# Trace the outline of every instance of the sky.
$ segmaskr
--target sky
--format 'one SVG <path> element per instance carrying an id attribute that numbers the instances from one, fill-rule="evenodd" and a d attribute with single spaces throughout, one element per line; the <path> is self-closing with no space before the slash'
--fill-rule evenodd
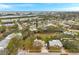
<path id="1" fill-rule="evenodd" d="M 0 3 L 79 3 L 79 0 L 0 0 Z"/>
<path id="2" fill-rule="evenodd" d="M 0 11 L 79 11 L 79 3 L 0 3 Z"/>

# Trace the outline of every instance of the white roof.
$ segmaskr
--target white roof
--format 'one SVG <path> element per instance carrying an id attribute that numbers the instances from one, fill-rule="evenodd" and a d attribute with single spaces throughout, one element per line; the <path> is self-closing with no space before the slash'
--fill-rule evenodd
<path id="1" fill-rule="evenodd" d="M 36 31 L 37 29 L 34 27 L 30 27 L 31 32 L 32 31 Z"/>
<path id="2" fill-rule="evenodd" d="M 4 50 L 4 47 L 0 47 L 0 50 Z"/>
<path id="3" fill-rule="evenodd" d="M 64 34 L 74 35 L 74 33 L 73 32 L 69 32 L 65 31 Z"/>
<path id="4" fill-rule="evenodd" d="M 20 21 L 25 21 L 29 19 L 27 18 L 25 19 L 20 19 Z"/>
<path id="5" fill-rule="evenodd" d="M 4 26 L 14 26 L 16 24 L 12 23 L 14 24 L 1 24 Z"/>
<path id="6" fill-rule="evenodd" d="M 15 20 L 7 19 L 5 20 L 1 20 L 1 22 L 13 22 Z"/>
<path id="7" fill-rule="evenodd" d="M 49 45 L 52 46 L 57 46 L 62 47 L 63 45 L 60 40 L 51 40 L 53 41 L 49 41 Z"/>

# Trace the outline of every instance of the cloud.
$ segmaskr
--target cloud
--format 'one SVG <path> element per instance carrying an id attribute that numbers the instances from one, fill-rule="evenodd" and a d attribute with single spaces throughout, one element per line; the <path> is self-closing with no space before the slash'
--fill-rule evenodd
<path id="1" fill-rule="evenodd" d="M 4 4 L 0 4 L 0 9 L 7 9 L 12 7 L 9 5 Z"/>
<path id="2" fill-rule="evenodd" d="M 30 5 L 28 2 L 27 4 L 24 4 L 21 6 L 32 7 L 34 6 L 35 5 L 30 3 Z"/>
<path id="3" fill-rule="evenodd" d="M 33 7 L 35 5 L 31 3 L 13 3 L 15 4 L 10 4 L 11 6 L 16 7 Z"/>
<path id="4" fill-rule="evenodd" d="M 79 11 L 79 7 L 67 7 L 65 8 L 61 8 L 61 11 Z"/>
<path id="5" fill-rule="evenodd" d="M 64 7 L 60 8 L 44 8 L 41 10 L 52 11 L 79 11 L 79 7 Z"/>

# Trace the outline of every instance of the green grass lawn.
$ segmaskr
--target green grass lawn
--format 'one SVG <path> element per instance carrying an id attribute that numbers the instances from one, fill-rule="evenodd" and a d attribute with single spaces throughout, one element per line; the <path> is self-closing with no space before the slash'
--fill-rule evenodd
<path id="1" fill-rule="evenodd" d="M 57 33 L 37 33 L 39 34 L 34 34 L 40 38 L 38 39 L 40 39 L 46 42 L 46 43 L 51 40 L 56 39 L 60 39 L 61 38 L 61 34 Z"/>
<path id="2" fill-rule="evenodd" d="M 49 47 L 49 52 L 60 52 L 60 49 L 62 48 L 58 47 Z"/>
<path id="3" fill-rule="evenodd" d="M 15 38 L 13 38 L 9 43 L 7 47 L 8 51 L 8 54 L 12 55 L 17 54 L 17 51 L 19 47 L 19 41 Z"/>

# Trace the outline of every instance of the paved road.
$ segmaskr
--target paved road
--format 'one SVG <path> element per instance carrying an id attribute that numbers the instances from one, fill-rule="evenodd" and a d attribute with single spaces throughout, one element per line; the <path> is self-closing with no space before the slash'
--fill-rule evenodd
<path id="1" fill-rule="evenodd" d="M 38 53 L 29 53 L 25 51 L 20 51 L 20 53 L 19 51 L 17 55 L 60 55 L 62 53 L 58 52 L 53 52 L 49 53 L 51 52 L 47 53 L 40 53 L 42 52 Z"/>
<path id="2" fill-rule="evenodd" d="M 0 42 L 0 52 L 1 56 L 2 54 L 6 54 L 6 50 L 5 49 L 8 45 L 8 44 L 13 37 L 15 36 L 13 32 L 12 34 L 10 34 L 7 36 L 1 41 Z"/>
<path id="3" fill-rule="evenodd" d="M 17 36 L 21 36 L 21 33 L 15 33 L 17 34 L 13 33 L 11 34 L 10 34 L 7 36 L 1 41 L 0 42 L 0 54 L 3 54 L 10 41 L 11 39 Z M 2 53 L 2 51 L 3 51 L 3 52 Z"/>
<path id="4" fill-rule="evenodd" d="M 13 32 L 12 34 L 10 34 L 1 41 L 0 42 L 0 48 L 3 48 L 1 47 L 6 48 L 9 42 L 15 35 Z"/>

